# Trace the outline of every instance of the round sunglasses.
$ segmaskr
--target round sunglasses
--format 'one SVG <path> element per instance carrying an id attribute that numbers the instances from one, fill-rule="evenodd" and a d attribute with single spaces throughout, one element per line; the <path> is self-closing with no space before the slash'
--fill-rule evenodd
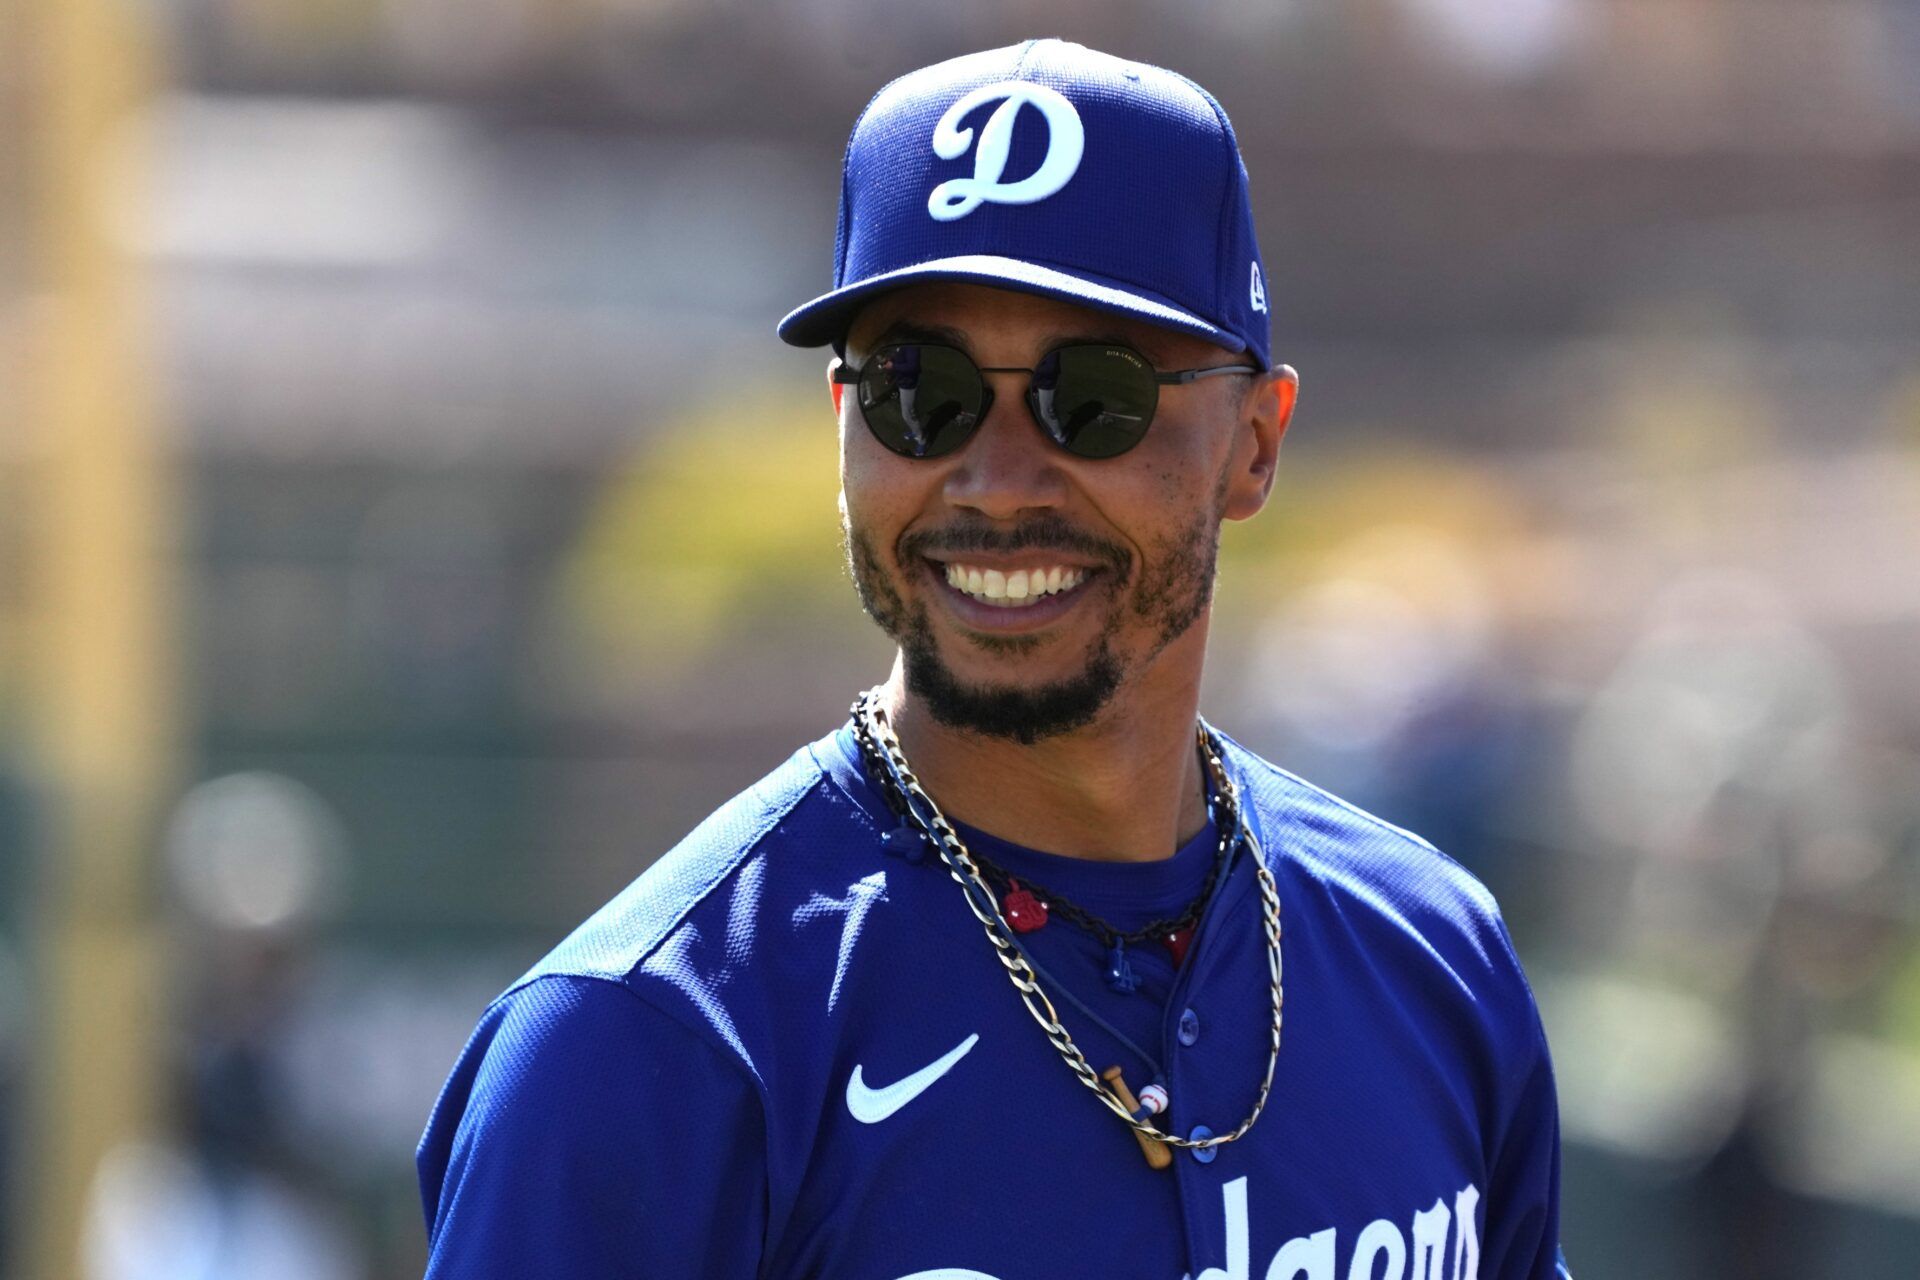
<path id="1" fill-rule="evenodd" d="M 861 415 L 875 438 L 888 449 L 906 457 L 929 458 L 951 453 L 965 444 L 992 407 L 994 394 L 983 373 L 1029 373 L 1025 399 L 1031 414 L 1049 438 L 1066 451 L 1083 458 L 1111 458 L 1138 445 L 1154 417 L 1160 386 L 1182 385 L 1208 377 L 1259 373 L 1255 367 L 1235 364 L 1160 373 L 1136 350 L 1117 344 L 1069 344 L 1049 350 L 1034 367 L 980 367 L 961 349 L 943 344 L 908 342 L 878 347 L 857 370 L 843 362 L 833 369 L 833 382 L 855 386 Z"/>

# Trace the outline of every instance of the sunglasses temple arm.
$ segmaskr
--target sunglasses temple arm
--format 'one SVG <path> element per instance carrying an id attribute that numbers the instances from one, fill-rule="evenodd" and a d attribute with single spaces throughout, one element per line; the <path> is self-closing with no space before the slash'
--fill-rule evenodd
<path id="1" fill-rule="evenodd" d="M 1156 374 L 1154 380 L 1161 385 L 1184 385 L 1204 378 L 1239 374 L 1256 375 L 1261 371 L 1249 366 L 1239 365 L 1228 365 L 1208 368 Z"/>

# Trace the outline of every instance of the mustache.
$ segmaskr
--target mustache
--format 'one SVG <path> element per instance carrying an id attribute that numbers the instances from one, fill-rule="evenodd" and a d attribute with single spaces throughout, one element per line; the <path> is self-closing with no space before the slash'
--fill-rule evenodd
<path id="1" fill-rule="evenodd" d="M 921 530 L 904 535 L 897 545 L 903 564 L 916 557 L 969 552 L 1006 553 L 1033 550 L 1053 550 L 1091 559 L 1124 578 L 1133 558 L 1127 548 L 1092 536 L 1055 514 L 1034 517 L 1009 530 L 978 523 L 965 523 L 934 530 Z"/>

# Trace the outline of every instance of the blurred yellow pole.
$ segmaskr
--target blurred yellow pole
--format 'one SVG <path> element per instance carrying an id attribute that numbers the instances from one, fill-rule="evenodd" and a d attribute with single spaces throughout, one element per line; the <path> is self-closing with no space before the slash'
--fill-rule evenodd
<path id="1" fill-rule="evenodd" d="M 113 232 L 144 212 L 147 174 L 140 130 L 154 83 L 148 10 L 133 0 L 27 0 L 27 73 L 31 78 L 34 282 L 42 305 L 32 339 L 34 443 L 26 464 L 36 476 L 29 536 L 31 671 L 46 810 L 33 939 L 39 981 L 21 1205 L 25 1275 L 43 1280 L 78 1280 L 83 1214 L 101 1159 L 124 1141 L 150 1132 L 164 1070 L 157 1049 L 161 969 L 149 864 L 177 735 L 175 635 L 169 615 L 177 537 L 145 368 L 148 299 L 135 263 Z"/>

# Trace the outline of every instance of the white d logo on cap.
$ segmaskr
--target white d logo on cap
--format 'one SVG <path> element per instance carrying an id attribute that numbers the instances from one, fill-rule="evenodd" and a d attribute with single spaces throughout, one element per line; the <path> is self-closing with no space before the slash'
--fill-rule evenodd
<path id="1" fill-rule="evenodd" d="M 1023 204 L 1036 202 L 1059 191 L 1076 171 L 1084 150 L 1084 130 L 1076 109 L 1064 95 L 1046 86 L 1020 80 L 983 86 L 958 99 L 942 116 L 933 132 L 933 150 L 941 159 L 952 160 L 963 156 L 974 140 L 974 130 L 958 128 L 960 120 L 982 103 L 1005 99 L 982 127 L 972 176 L 951 179 L 936 186 L 928 198 L 928 212 L 935 220 L 948 221 L 963 217 L 984 202 Z M 1037 107 L 1048 124 L 1048 150 L 1036 172 L 1014 183 L 999 182 L 1008 158 L 1015 119 L 1023 103 Z"/>

